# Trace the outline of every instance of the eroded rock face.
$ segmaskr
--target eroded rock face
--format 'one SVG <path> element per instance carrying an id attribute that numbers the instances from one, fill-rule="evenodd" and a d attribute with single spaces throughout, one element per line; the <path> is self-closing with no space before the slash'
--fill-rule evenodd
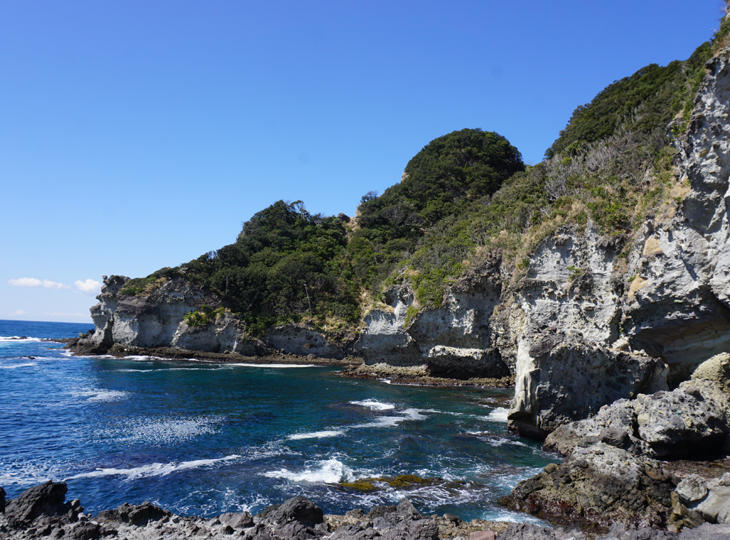
<path id="1" fill-rule="evenodd" d="M 190 326 L 185 320 L 181 320 L 170 342 L 170 346 L 184 349 L 211 352 L 232 352 L 250 356 L 263 353 L 266 348 L 263 342 L 247 335 L 244 325 L 228 313 L 224 313 L 205 326 Z"/>
<path id="2" fill-rule="evenodd" d="M 509 368 L 496 345 L 490 321 L 494 310 L 500 300 L 502 286 L 498 261 L 490 261 L 481 268 L 466 276 L 445 295 L 442 305 L 435 309 L 419 311 L 414 304 L 414 292 L 407 286 L 395 287 L 386 293 L 387 308 L 374 309 L 367 313 L 364 319 L 366 327 L 355 346 L 356 351 L 370 364 L 386 363 L 397 366 L 410 366 L 423 365 L 431 376 L 456 378 L 483 377 L 501 377 L 509 374 Z"/>
<path id="3" fill-rule="evenodd" d="M 510 417 L 512 426 L 540 437 L 566 421 L 584 418 L 612 401 L 662 389 L 665 381 L 671 389 L 688 378 L 698 364 L 713 355 L 730 350 L 730 180 L 730 51 L 724 51 L 708 63 L 708 74 L 700 87 L 687 133 L 675 142 L 678 152 L 675 165 L 682 183 L 675 195 L 684 201 L 670 212 L 651 217 L 628 241 L 628 247 L 598 233 L 590 224 L 581 228 L 561 228 L 542 241 L 530 256 L 526 274 L 514 283 L 511 270 L 495 262 L 476 271 L 471 283 L 448 291 L 440 308 L 405 317 L 413 295 L 400 295 L 391 312 L 373 311 L 365 318 L 368 325 L 360 342 L 367 345 L 365 355 L 368 361 L 398 364 L 427 364 L 429 358 L 443 358 L 447 367 L 461 362 L 466 366 L 483 357 L 497 358 L 515 374 L 516 390 Z M 552 339 L 557 344 L 546 349 L 543 343 Z"/>
<path id="4" fill-rule="evenodd" d="M 265 339 L 267 344 L 275 349 L 291 353 L 305 356 L 311 354 L 319 357 L 328 358 L 342 358 L 345 353 L 343 348 L 328 341 L 326 337 L 322 333 L 310 329 L 292 325 L 286 325 L 273 328 L 268 331 Z"/>
<path id="5" fill-rule="evenodd" d="M 289 325 L 271 329 L 263 340 L 250 336 L 244 324 L 229 312 L 211 316 L 211 320 L 205 325 L 191 325 L 184 319 L 187 313 L 209 306 L 214 307 L 220 305 L 220 299 L 211 294 L 205 293 L 179 278 L 161 280 L 149 291 L 127 296 L 121 292 L 130 279 L 123 276 L 104 277 L 104 286 L 98 298 L 99 303 L 90 309 L 96 329 L 92 334 L 79 340 L 75 347 L 78 352 L 93 353 L 104 353 L 114 345 L 138 347 L 167 347 L 216 353 L 236 353 L 247 356 L 268 354 L 275 350 L 302 355 L 313 354 L 320 357 L 341 358 L 345 351 L 341 345 L 330 343 L 322 333 L 306 328 Z"/>
<path id="6" fill-rule="evenodd" d="M 726 50 L 708 63 L 709 72 L 698 91 L 687 135 L 678 141 L 679 158 L 676 163 L 681 177 L 687 182 L 688 192 L 680 210 L 671 222 L 657 224 L 653 230 L 647 228 L 643 250 L 634 255 L 630 271 L 637 282 L 634 293 L 625 299 L 624 325 L 633 345 L 655 355 L 661 355 L 671 366 L 676 365 L 674 382 L 685 379 L 697 364 L 710 356 L 730 349 L 730 252 L 728 215 L 730 163 L 730 123 L 726 120 L 730 109 L 730 56 Z"/>
<path id="7" fill-rule="evenodd" d="M 217 298 L 203 293 L 179 278 L 166 280 L 147 294 L 127 295 L 120 293 L 130 279 L 123 276 L 105 276 L 102 291 L 98 297 L 99 303 L 91 308 L 91 314 L 96 328 L 94 334 L 79 343 L 80 347 L 91 352 L 105 352 L 114 344 L 139 347 L 161 347 L 170 346 L 184 318 L 184 314 L 198 309 L 205 305 L 214 306 L 219 303 Z"/>
<path id="8" fill-rule="evenodd" d="M 718 386 L 708 381 L 692 380 L 681 384 L 679 388 L 672 391 L 661 391 L 651 395 L 640 395 L 634 400 L 619 400 L 603 408 L 593 417 L 557 427 L 547 438 L 545 444 L 546 448 L 568 456 L 574 448 L 600 442 L 624 449 L 636 455 L 643 455 L 659 459 L 668 459 L 714 457 L 721 455 L 728 446 L 730 434 L 730 397 Z"/>
<path id="9" fill-rule="evenodd" d="M 582 343 L 579 336 L 567 336 L 545 335 L 541 341 L 533 341 L 532 347 L 528 349 L 528 341 L 522 341 L 518 348 L 515 395 L 508 418 L 513 426 L 524 434 L 539 437 L 545 435 L 564 423 L 594 414 L 604 405 L 626 396 L 636 395 L 640 392 L 653 392 L 666 387 L 664 366 L 661 361 L 643 354 L 636 354 Z"/>

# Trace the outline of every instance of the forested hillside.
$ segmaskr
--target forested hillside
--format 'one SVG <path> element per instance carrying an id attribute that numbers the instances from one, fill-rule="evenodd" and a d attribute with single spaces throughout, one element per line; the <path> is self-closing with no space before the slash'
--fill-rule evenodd
<path id="1" fill-rule="evenodd" d="M 490 258 L 502 258 L 518 277 L 536 243 L 560 226 L 584 227 L 589 224 L 620 245 L 645 218 L 673 196 L 672 138 L 684 130 L 694 95 L 711 52 L 710 44 L 704 44 L 686 61 L 675 61 L 665 67 L 650 65 L 604 89 L 590 104 L 578 107 L 556 141 L 547 149 L 545 161 L 526 168 L 517 149 L 499 134 L 478 129 L 459 130 L 433 140 L 409 161 L 400 181 L 380 195 L 370 192 L 363 196 L 356 217 L 310 215 L 303 203 L 278 201 L 247 221 L 235 242 L 176 268 L 164 268 L 145 278 L 130 280 L 120 292 L 128 296 L 148 292 L 169 278 L 180 277 L 220 297 L 220 306 L 234 313 L 256 334 L 283 322 L 305 323 L 321 328 L 355 327 L 366 309 L 379 302 L 381 293 L 392 284 L 408 282 L 416 293 L 416 307 L 438 307 L 447 288 L 462 274 Z"/>

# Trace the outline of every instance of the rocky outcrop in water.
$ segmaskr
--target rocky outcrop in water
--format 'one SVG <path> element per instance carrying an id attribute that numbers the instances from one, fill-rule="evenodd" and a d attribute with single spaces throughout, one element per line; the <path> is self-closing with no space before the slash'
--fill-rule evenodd
<path id="1" fill-rule="evenodd" d="M 319 357 L 341 359 L 345 354 L 345 347 L 331 342 L 320 332 L 309 328 L 291 325 L 270 328 L 262 339 L 252 336 L 244 323 L 225 310 L 210 311 L 212 306 L 220 306 L 220 299 L 193 286 L 183 278 L 159 278 L 149 290 L 125 291 L 130 279 L 123 276 L 105 276 L 102 291 L 98 297 L 99 303 L 90 309 L 96 330 L 75 342 L 71 347 L 75 352 L 93 354 L 106 353 L 114 347 L 118 349 L 127 347 L 147 349 L 166 348 L 213 353 L 229 353 L 252 357 L 275 354 L 279 352 L 304 356 L 313 355 Z M 204 309 L 212 313 L 203 320 L 188 321 L 185 316 Z"/>
<path id="2" fill-rule="evenodd" d="M 253 517 L 247 512 L 222 514 L 211 519 L 178 516 L 148 503 L 136 505 L 124 504 L 113 510 L 102 511 L 95 517 L 84 514 L 79 501 L 65 502 L 66 484 L 48 482 L 29 489 L 9 504 L 5 514 L 0 512 L 0 537 L 11 539 L 62 538 L 85 540 L 109 537 L 132 540 L 189 538 L 193 539 L 242 538 L 252 540 L 298 540 L 327 539 L 436 540 L 440 538 L 462 538 L 478 530 L 493 535 L 507 527 L 503 524 L 477 521 L 466 523 L 453 516 L 429 517 L 421 515 L 407 499 L 396 506 L 376 506 L 367 513 L 356 509 L 343 516 L 325 515 L 317 505 L 303 497 L 294 497 L 279 505 L 270 506 Z"/>

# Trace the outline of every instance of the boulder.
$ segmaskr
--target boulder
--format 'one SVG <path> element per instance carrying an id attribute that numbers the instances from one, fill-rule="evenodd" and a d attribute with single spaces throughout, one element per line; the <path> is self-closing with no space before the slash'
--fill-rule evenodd
<path id="1" fill-rule="evenodd" d="M 303 497 L 299 496 L 288 499 L 283 504 L 270 507 L 257 516 L 260 522 L 262 521 L 279 525 L 294 521 L 307 526 L 312 526 L 323 522 L 323 511 L 311 501 Z"/>
<path id="2" fill-rule="evenodd" d="M 628 450 L 634 454 L 663 459 L 714 457 L 724 452 L 730 435 L 730 399 L 719 383 L 699 377 L 683 383 L 674 391 L 662 391 L 649 395 L 641 394 L 632 400 L 623 399 L 601 408 L 594 417 L 559 426 L 546 438 L 545 448 L 568 456 L 575 447 L 585 447 L 598 442 Z"/>
<path id="3" fill-rule="evenodd" d="M 153 521 L 158 521 L 166 517 L 170 517 L 172 514 L 148 502 L 143 502 L 142 504 L 136 505 L 125 503 L 114 510 L 108 510 L 100 512 L 97 517 L 99 520 L 126 523 L 138 526 L 144 526 Z"/>
<path id="4" fill-rule="evenodd" d="M 6 506 L 5 498 L 6 494 L 4 489 L 0 486 L 0 513 L 4 513 L 5 511 L 5 504 Z"/>
<path id="5" fill-rule="evenodd" d="M 730 524 L 730 473 L 726 473 L 721 477 L 708 480 L 697 475 L 691 475 L 683 479 L 674 490 L 681 504 L 691 512 L 697 512 L 705 522 Z"/>
<path id="6" fill-rule="evenodd" d="M 70 505 L 65 503 L 65 497 L 67 489 L 66 483 L 58 483 L 50 481 L 28 489 L 17 498 L 9 502 L 4 510 L 8 523 L 13 527 L 27 526 L 40 516 L 59 516 L 67 513 L 70 509 Z"/>
<path id="7" fill-rule="evenodd" d="M 586 448 L 575 448 L 567 459 L 560 465 L 548 465 L 542 473 L 519 484 L 510 495 L 502 499 L 503 503 L 516 510 L 529 512 L 545 519 L 610 528 L 614 523 L 635 527 L 661 527 L 665 524 L 672 509 L 671 493 L 674 486 L 659 461 L 635 456 L 627 451 L 604 443 L 598 442 Z"/>
<path id="8" fill-rule="evenodd" d="M 227 513 L 221 514 L 218 518 L 222 523 L 230 526 L 234 529 L 244 529 L 252 527 L 254 523 L 253 519 L 250 513 L 245 511 L 241 513 Z"/>
<path id="9" fill-rule="evenodd" d="M 704 380 L 712 382 L 718 385 L 730 395 L 730 353 L 722 353 L 712 357 L 701 364 L 696 368 L 691 377 L 692 380 Z"/>

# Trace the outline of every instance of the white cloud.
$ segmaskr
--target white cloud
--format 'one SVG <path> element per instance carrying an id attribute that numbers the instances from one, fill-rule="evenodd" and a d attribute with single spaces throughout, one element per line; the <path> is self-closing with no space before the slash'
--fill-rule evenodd
<path id="1" fill-rule="evenodd" d="M 58 282 L 50 280 L 27 277 L 20 277 L 22 278 L 11 279 L 7 282 L 11 285 L 18 287 L 41 287 L 48 288 L 65 289 L 69 288 L 68 286 Z"/>
<path id="2" fill-rule="evenodd" d="M 85 281 L 77 280 L 74 283 L 77 289 L 83 292 L 88 293 L 94 293 L 99 290 L 101 285 L 99 281 L 94 280 L 88 277 Z"/>
<path id="3" fill-rule="evenodd" d="M 14 312 L 14 315 L 19 315 L 17 316 L 23 315 L 27 312 L 23 311 L 25 310 L 19 309 Z"/>

